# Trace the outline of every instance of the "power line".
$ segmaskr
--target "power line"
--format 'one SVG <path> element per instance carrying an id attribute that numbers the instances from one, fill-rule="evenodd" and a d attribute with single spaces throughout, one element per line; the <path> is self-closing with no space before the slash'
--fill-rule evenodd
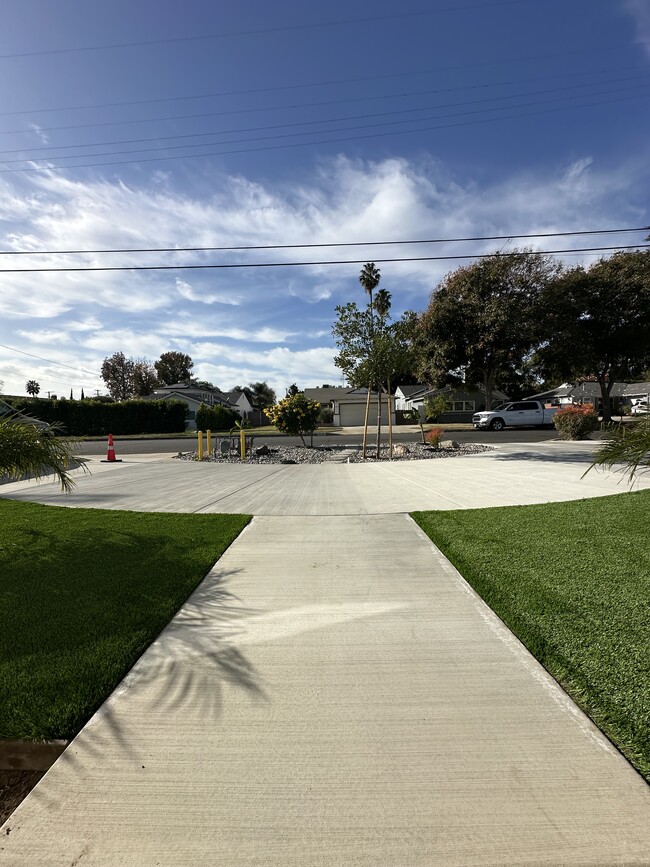
<path id="1" fill-rule="evenodd" d="M 60 166 L 50 165 L 16 169 L 1 169 L 0 174 L 17 173 L 27 173 L 80 168 L 87 168 L 156 162 L 166 162 L 184 159 L 193 159 L 238 154 L 256 153 L 266 151 L 315 146 L 323 144 L 333 144 L 425 132 L 495 122 L 583 108 L 598 107 L 607 104 L 637 99 L 637 94 L 608 100 L 602 100 L 573 105 L 548 108 L 530 112 L 521 112 L 500 117 L 482 118 L 457 123 L 441 124 L 404 130 L 370 133 L 366 135 L 348 136 L 311 141 L 277 145 L 265 145 L 260 147 L 229 150 L 212 151 L 202 154 L 186 154 L 171 156 L 142 157 L 134 159 L 69 164 Z M 450 118 L 507 109 L 505 107 L 450 114 Z M 541 104 L 554 100 L 546 100 L 507 108 L 518 108 L 536 104 Z M 274 136 L 247 140 L 243 141 L 260 141 L 266 138 L 280 138 L 289 136 Z M 364 129 L 387 124 L 378 124 L 358 127 Z M 222 143 L 227 144 L 241 143 L 234 141 Z M 203 143 L 206 148 L 214 143 Z M 389 125 L 395 125 L 402 122 L 396 121 Z M 330 130 L 334 133 L 342 130 Z M 26 159 L 24 162 L 35 162 Z M 572 100 L 577 97 L 567 97 Z M 417 122 L 411 119 L 410 123 Z"/>
<path id="2" fill-rule="evenodd" d="M 288 25 L 269 28 L 264 28 L 180 37 L 172 37 L 154 40 L 142 40 L 130 42 L 101 44 L 86 46 L 12 53 L 0 55 L 0 60 L 29 57 L 46 56 L 136 47 L 142 47 L 178 43 L 195 43 L 201 41 L 228 39 L 250 36 L 267 35 L 284 32 L 292 32 L 346 25 L 355 25 L 383 21 L 421 17 L 456 11 L 465 11 L 477 9 L 488 9 L 500 6 L 512 6 L 532 2 L 532 0 L 492 0 L 492 3 L 472 3 L 419 11 L 395 13 L 378 16 L 370 16 L 321 22 Z"/>
<path id="3" fill-rule="evenodd" d="M 17 256 L 52 255 L 93 254 L 187 252 L 232 252 L 266 250 L 353 247 L 388 246 L 487 241 L 497 241 L 515 239 L 543 238 L 642 232 L 649 231 L 650 225 L 641 227 L 577 230 L 554 232 L 465 237 L 370 241 L 285 244 L 270 245 L 234 246 L 168 247 L 148 248 L 77 249 L 59 250 L 20 251 L 0 251 L 0 255 Z"/>
<path id="4" fill-rule="evenodd" d="M 0 155 L 5 154 L 40 152 L 47 152 L 80 148 L 91 148 L 123 144 L 138 144 L 150 142 L 162 142 L 211 136 L 263 131 L 341 122 L 394 116 L 439 109 L 443 109 L 510 100 L 517 98 L 547 94 L 564 93 L 575 89 L 628 82 L 650 77 L 650 72 L 640 75 L 554 88 L 548 88 L 498 96 L 491 96 L 481 99 L 389 111 L 305 121 L 296 121 L 280 124 L 197 133 L 155 137 L 64 145 L 42 145 L 38 147 L 20 148 L 0 151 Z M 167 145 L 143 150 L 113 151 L 95 154 L 55 155 L 51 157 L 43 156 L 34 156 L 29 159 L 66 159 L 127 153 L 134 153 L 207 146 L 218 143 L 207 142 L 192 144 L 171 146 Z M 442 93 L 465 88 L 450 88 L 394 95 L 396 98 L 433 93 Z M 589 96 L 616 93 L 621 91 L 607 90 L 583 95 Z M 2 160 L 5 164 L 25 162 L 26 159 Z M 638 89 L 648 86 L 645 82 L 623 90 Z M 553 100 L 543 100 L 531 103 L 525 103 L 524 107 L 529 105 L 542 104 Z M 575 94 L 562 98 L 566 100 L 578 98 L 583 94 Z M 414 118 L 400 123 L 419 122 L 422 118 Z M 483 111 L 498 111 L 501 106 L 494 106 Z M 342 101 L 366 101 L 362 98 Z M 317 104 L 308 104 L 301 107 L 311 107 Z M 475 87 L 487 87 L 491 85 L 478 85 Z M 387 97 L 375 97 L 374 99 L 384 99 Z M 253 141 L 261 140 L 257 136 Z M 309 133 L 294 133 L 298 135 Z"/>
<path id="5" fill-rule="evenodd" d="M 366 263 L 366 259 L 357 260 L 331 260 L 302 262 L 298 261 L 280 262 L 167 265 L 95 266 L 69 267 L 52 267 L 17 269 L 0 269 L 0 273 L 11 273 L 15 274 L 30 273 L 149 271 L 196 270 L 248 269 L 257 268 L 296 267 L 360 264 Z M 567 250 L 521 251 L 498 254 L 504 257 L 510 257 L 522 255 L 542 255 L 561 254 L 565 255 L 609 251 L 650 249 L 650 244 L 578 248 Z M 422 261 L 442 261 L 492 258 L 495 254 L 473 254 L 375 259 L 375 262 L 382 263 L 417 262 Z"/>
<path id="6" fill-rule="evenodd" d="M 0 347 L 36 359 L 55 365 L 67 368 L 78 372 L 82 372 L 99 379 L 99 374 L 83 369 L 64 364 L 56 361 L 32 354 L 16 348 L 0 343 Z"/>

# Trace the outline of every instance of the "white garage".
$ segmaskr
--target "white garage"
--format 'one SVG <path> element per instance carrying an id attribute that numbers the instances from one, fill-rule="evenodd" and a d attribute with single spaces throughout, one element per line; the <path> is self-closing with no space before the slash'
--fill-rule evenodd
<path id="1" fill-rule="evenodd" d="M 335 425 L 348 426 L 363 426 L 365 418 L 367 391 L 359 389 L 351 391 L 343 397 L 333 401 L 334 417 L 333 421 Z M 368 423 L 376 426 L 377 416 L 377 394 L 372 392 Z M 388 425 L 388 402 L 386 394 L 382 398 L 382 425 Z M 395 400 L 393 396 L 391 400 L 393 415 L 392 421 L 395 425 L 394 404 Z"/>

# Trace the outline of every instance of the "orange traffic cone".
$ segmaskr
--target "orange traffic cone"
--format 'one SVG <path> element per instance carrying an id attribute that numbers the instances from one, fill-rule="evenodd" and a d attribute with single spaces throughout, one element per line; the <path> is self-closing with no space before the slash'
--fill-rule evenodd
<path id="1" fill-rule="evenodd" d="M 113 439 L 113 435 L 109 433 L 108 441 L 107 458 L 100 462 L 121 462 L 121 459 L 116 459 Z"/>

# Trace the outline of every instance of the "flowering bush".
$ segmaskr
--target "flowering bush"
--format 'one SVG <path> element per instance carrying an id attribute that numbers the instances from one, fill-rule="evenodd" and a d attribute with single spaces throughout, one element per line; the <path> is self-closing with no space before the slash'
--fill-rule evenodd
<path id="1" fill-rule="evenodd" d="M 591 405 L 580 406 L 572 405 L 558 411 L 553 418 L 554 425 L 558 432 L 561 440 L 580 440 L 588 438 L 589 434 L 598 428 L 598 417 Z"/>
<path id="2" fill-rule="evenodd" d="M 442 428 L 433 428 L 427 432 L 425 436 L 426 441 L 432 446 L 436 448 L 440 445 L 444 432 Z"/>
<path id="3" fill-rule="evenodd" d="M 271 422 L 280 432 L 293 436 L 300 436 L 304 446 L 304 434 L 311 432 L 316 428 L 320 409 L 318 402 L 307 400 L 303 394 L 296 394 L 285 398 L 275 405 L 265 408 L 264 412 Z"/>

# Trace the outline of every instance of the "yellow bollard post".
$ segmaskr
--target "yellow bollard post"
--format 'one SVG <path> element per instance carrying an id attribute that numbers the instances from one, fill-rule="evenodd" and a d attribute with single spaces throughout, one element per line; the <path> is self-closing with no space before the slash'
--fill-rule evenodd
<path id="1" fill-rule="evenodd" d="M 198 441 L 197 452 L 197 460 L 203 460 L 203 433 L 201 430 L 197 430 L 197 437 Z"/>
<path id="2" fill-rule="evenodd" d="M 211 430 L 207 430 L 206 433 L 206 445 L 208 459 L 212 454 L 212 449 Z"/>
<path id="3" fill-rule="evenodd" d="M 242 461 L 245 461 L 246 451 L 245 434 L 245 430 L 242 428 L 240 431 L 240 456 Z"/>

